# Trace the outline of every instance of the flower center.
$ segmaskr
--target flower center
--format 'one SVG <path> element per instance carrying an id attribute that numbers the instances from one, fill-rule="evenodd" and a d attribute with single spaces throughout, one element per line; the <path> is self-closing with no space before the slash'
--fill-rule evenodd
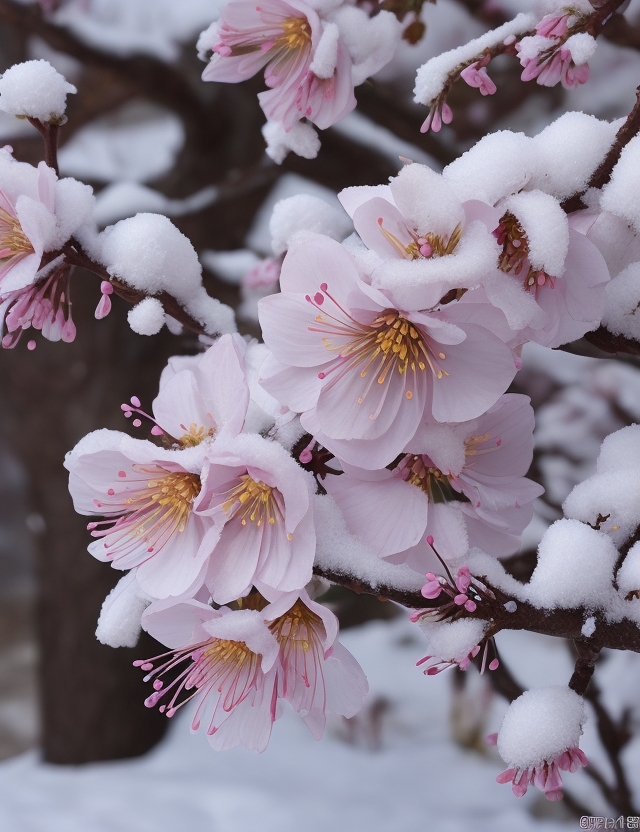
<path id="1" fill-rule="evenodd" d="M 191 423 L 189 428 L 182 424 L 179 426 L 185 430 L 185 434 L 179 439 L 179 443 L 182 448 L 191 447 L 195 447 L 205 440 L 215 437 L 216 432 L 214 428 L 207 428 L 203 426 L 199 426 L 195 423 Z"/>
<path id="2" fill-rule="evenodd" d="M 240 483 L 229 491 L 229 497 L 222 505 L 224 511 L 234 517 L 239 516 L 243 527 L 249 522 L 255 523 L 259 527 L 266 523 L 273 526 L 277 520 L 283 520 L 283 515 L 277 500 L 274 495 L 274 489 L 260 481 L 256 481 L 247 474 L 240 477 Z"/>
<path id="3" fill-rule="evenodd" d="M 516 217 L 508 211 L 501 219 L 498 227 L 494 233 L 499 244 L 504 248 L 499 258 L 499 268 L 506 273 L 512 272 L 517 275 L 521 273 L 525 264 L 525 260 L 529 254 L 529 246 L 526 234 Z"/>
<path id="4" fill-rule="evenodd" d="M 441 237 L 430 232 L 424 235 L 418 234 L 417 228 L 411 229 L 407 226 L 404 226 L 412 240 L 405 244 L 396 236 L 383 227 L 383 218 L 379 217 L 377 222 L 381 232 L 385 238 L 404 259 L 414 260 L 422 258 L 439 257 L 453 253 L 461 238 L 462 232 L 462 226 L 458 224 L 449 238 Z"/>
<path id="5" fill-rule="evenodd" d="M 33 253 L 34 251 L 30 241 L 24 233 L 18 220 L 4 209 L 0 208 L 0 261 L 4 262 L 18 255 L 24 255 Z"/>
<path id="6" fill-rule="evenodd" d="M 148 481 L 148 487 L 152 492 L 149 499 L 160 506 L 165 507 L 175 516 L 176 520 L 177 531 L 183 532 L 191 510 L 192 504 L 200 489 L 200 479 L 196 474 L 175 472 L 156 480 Z M 141 498 L 131 498 L 126 501 L 127 504 L 134 504 Z"/>
<path id="7" fill-rule="evenodd" d="M 284 615 L 269 623 L 269 628 L 278 641 L 278 644 L 286 650 L 295 650 L 299 649 L 306 653 L 313 647 L 318 644 L 318 628 L 324 629 L 321 619 L 306 606 L 302 601 L 298 600 Z"/>
<path id="8" fill-rule="evenodd" d="M 118 501 L 114 505 L 120 509 L 117 519 L 109 518 L 103 521 L 89 523 L 88 527 L 94 537 L 107 537 L 104 544 L 109 558 L 125 557 L 138 548 L 140 538 L 146 545 L 148 554 L 157 552 L 170 540 L 174 533 L 184 532 L 190 516 L 193 502 L 201 487 L 199 475 L 183 472 L 169 472 L 158 466 L 133 465 L 135 471 L 154 478 L 145 480 L 129 480 L 129 496 L 124 499 L 117 497 L 114 488 L 109 489 L 103 503 L 93 500 L 99 510 L 105 505 L 114 506 L 113 497 Z M 123 471 L 118 474 L 123 481 L 127 481 L 127 474 Z"/>
<path id="9" fill-rule="evenodd" d="M 283 48 L 289 51 L 297 51 L 305 48 L 311 43 L 311 28 L 306 18 L 287 17 L 282 23 L 282 27 L 283 33 L 276 40 L 274 44 L 274 48 Z"/>
<path id="10" fill-rule="evenodd" d="M 320 312 L 315 317 L 316 326 L 308 327 L 309 331 L 326 335 L 321 340 L 327 350 L 337 353 L 337 359 L 328 370 L 319 372 L 317 377 L 322 380 L 332 375 L 328 385 L 338 382 L 346 374 L 359 367 L 361 379 L 369 376 L 370 381 L 357 400 L 358 404 L 362 404 L 375 383 L 386 386 L 376 411 L 368 417 L 372 420 L 377 418 L 384 403 L 394 371 L 405 377 L 410 370 L 416 383 L 418 374 L 429 368 L 436 378 L 440 379 L 450 374 L 441 367 L 439 362 L 447 359 L 444 352 L 435 353 L 427 338 L 414 324 L 395 309 L 385 310 L 368 325 L 355 319 L 328 291 L 328 285 L 324 283 L 313 297 L 307 294 L 304 298 Z M 322 307 L 327 298 L 334 305 L 335 311 Z M 408 400 L 413 399 L 413 390 L 407 389 L 404 394 Z"/>
<path id="11" fill-rule="evenodd" d="M 449 477 L 439 469 L 435 467 L 429 457 L 421 455 L 406 455 L 399 465 L 400 475 L 407 482 L 417 487 L 426 494 L 430 503 L 445 503 L 454 501 L 461 502 L 468 502 L 468 498 L 463 494 L 455 490 L 451 484 Z"/>
<path id="12" fill-rule="evenodd" d="M 528 259 L 530 251 L 526 234 L 516 217 L 508 211 L 501 219 L 500 223 L 494 234 L 503 250 L 499 258 L 499 268 L 506 273 L 521 274 L 526 266 L 528 267 L 523 283 L 524 289 L 536 296 L 539 288 L 543 286 L 555 287 L 555 279 L 542 270 L 538 270 L 531 266 Z"/>

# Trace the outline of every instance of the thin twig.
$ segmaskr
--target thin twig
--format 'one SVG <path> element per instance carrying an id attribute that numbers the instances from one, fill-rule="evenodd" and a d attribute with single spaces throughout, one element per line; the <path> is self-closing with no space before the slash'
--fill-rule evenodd
<path id="1" fill-rule="evenodd" d="M 45 163 L 59 175 L 59 170 L 57 154 L 59 135 L 59 130 L 62 123 L 53 121 L 43 122 L 36 118 L 28 117 L 29 123 L 36 128 L 43 138 L 45 151 Z"/>

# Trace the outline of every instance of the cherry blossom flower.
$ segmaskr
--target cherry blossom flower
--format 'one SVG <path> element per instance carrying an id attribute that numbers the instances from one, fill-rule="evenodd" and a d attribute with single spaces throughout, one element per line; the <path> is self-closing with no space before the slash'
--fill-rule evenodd
<path id="1" fill-rule="evenodd" d="M 170 652 L 154 658 L 134 662 L 147 673 L 145 681 L 154 680 L 154 692 L 146 700 L 147 707 L 156 707 L 171 718 L 181 706 L 194 699 L 198 704 L 192 720 L 192 732 L 204 727 L 212 747 L 222 750 L 241 744 L 256 751 L 264 751 L 270 737 L 271 727 L 277 716 L 277 700 L 284 699 L 302 717 L 317 740 L 324 732 L 327 711 L 352 717 L 361 707 L 368 688 L 364 674 L 351 654 L 337 642 L 338 626 L 336 617 L 328 610 L 315 602 L 303 591 L 292 593 L 276 593 L 271 604 L 255 590 L 239 601 L 242 609 L 233 611 L 226 607 L 216 610 L 195 600 L 154 602 L 142 616 L 142 627 L 170 648 Z M 162 677 L 169 672 L 172 680 L 166 687 Z"/>
<path id="2" fill-rule="evenodd" d="M 563 784 L 561 771 L 575 772 L 589 763 L 585 754 L 577 747 L 572 747 L 550 760 L 546 760 L 537 765 L 520 769 L 516 768 L 510 768 L 501 773 L 496 779 L 499 784 L 511 783 L 513 794 L 517 797 L 524 797 L 530 784 L 544 792 L 545 798 L 550 801 L 557 801 L 562 799 L 563 795 L 562 788 Z"/>
<path id="3" fill-rule="evenodd" d="M 340 244 L 318 234 L 299 235 L 289 250 L 281 272 L 281 293 L 260 300 L 259 313 L 264 339 L 274 356 L 263 365 L 262 383 L 266 390 L 283 404 L 300 413 L 303 427 L 329 450 L 352 463 L 374 468 L 389 464 L 404 447 L 424 418 L 456 422 L 476 417 L 494 404 L 516 373 L 511 351 L 490 331 L 474 323 L 451 324 L 446 312 L 426 313 L 398 305 L 391 291 L 381 292 L 362 281 L 356 263 Z"/>
<path id="4" fill-rule="evenodd" d="M 159 710 L 171 717 L 187 702 L 193 700 L 198 704 L 191 722 L 192 733 L 204 728 L 210 744 L 219 751 L 242 745 L 259 753 L 266 748 L 276 716 L 276 663 L 279 653 L 278 643 L 258 611 L 250 609 L 232 611 L 224 607 L 218 610 L 194 600 L 178 602 L 154 602 L 142 616 L 142 627 L 159 641 L 170 648 L 169 652 L 156 658 L 134 662 L 146 672 L 145 681 L 153 681 L 154 692 L 145 701 L 146 707 L 155 707 L 160 701 Z M 166 672 L 171 673 L 168 685 L 162 678 Z"/>
<path id="5" fill-rule="evenodd" d="M 204 448 L 192 448 L 165 450 L 146 440 L 133 439 L 119 432 L 102 430 L 89 434 L 68 454 L 65 465 L 70 472 L 69 487 L 76 511 L 86 515 L 101 515 L 107 519 L 89 523 L 88 528 L 96 539 L 89 547 L 89 552 L 99 560 L 111 562 L 114 568 L 126 570 L 136 568 L 138 581 L 142 589 L 154 597 L 161 598 L 184 593 L 197 579 L 206 557 L 199 554 L 200 543 L 212 522 L 193 513 L 192 506 L 201 488 L 200 477 Z"/>
<path id="6" fill-rule="evenodd" d="M 73 341 L 75 334 L 69 294 L 69 268 L 54 254 L 43 260 L 46 254 L 62 247 L 66 241 L 90 217 L 93 200 L 90 188 L 72 179 L 58 180 L 55 171 L 42 162 L 37 168 L 16 161 L 6 149 L 0 150 L 0 317 L 6 331 L 2 341 L 4 347 L 14 347 L 25 329 L 33 327 L 50 340 Z"/>
<path id="7" fill-rule="evenodd" d="M 517 337 L 521 340 L 530 340 L 553 348 L 582 337 L 586 332 L 596 328 L 602 317 L 606 285 L 610 278 L 605 260 L 594 244 L 574 227 L 578 225 L 579 219 L 569 218 L 568 237 L 568 247 L 562 264 L 554 276 L 538 265 L 532 265 L 531 242 L 523 225 L 514 214 L 508 212 L 503 215 L 495 233 L 502 250 L 499 260 L 499 268 L 504 272 L 520 279 L 524 290 L 530 295 L 545 314 L 544 319 L 535 326 L 526 327 Z"/>
<path id="8" fill-rule="evenodd" d="M 284 594 L 264 609 L 263 615 L 280 648 L 277 689 L 279 697 L 286 700 L 303 719 L 316 739 L 320 739 L 325 729 L 326 711 L 352 717 L 361 708 L 368 689 L 368 683 L 359 665 L 350 653 L 337 641 L 338 623 L 335 615 L 325 607 L 311 600 L 305 590 Z"/>
<path id="9" fill-rule="evenodd" d="M 208 555 L 200 548 L 205 534 L 213 525 L 210 519 L 193 512 L 193 505 L 202 488 L 201 475 L 206 452 L 211 443 L 234 435 L 242 429 L 248 402 L 248 393 L 238 346 L 243 341 L 236 336 L 222 336 L 191 370 L 169 371 L 153 406 L 157 424 L 153 434 L 166 433 L 174 442 L 170 449 L 161 448 L 149 441 L 135 439 L 115 431 L 97 431 L 85 437 L 67 457 L 65 465 L 70 472 L 69 486 L 76 509 L 80 514 L 105 516 L 106 520 L 89 523 L 89 529 L 97 540 L 88 547 L 91 554 L 119 569 L 137 568 L 137 578 L 143 590 L 157 598 L 184 593 L 197 579 Z M 126 415 L 139 411 L 139 401 L 134 398 L 131 405 L 122 405 Z"/>
<path id="10" fill-rule="evenodd" d="M 323 130 L 355 108 L 351 73 L 351 59 L 345 45 L 338 38 L 334 44 L 335 56 L 333 69 L 323 78 L 312 70 L 314 55 L 322 39 L 323 26 L 315 10 L 300 0 L 267 0 L 258 6 L 248 0 L 236 0 L 223 7 L 215 35 L 216 41 L 211 46 L 214 54 L 203 74 L 204 81 L 239 82 L 252 76 L 265 66 L 265 81 L 270 90 L 259 95 L 262 108 L 270 120 L 282 123 L 289 130 L 300 118 L 307 118 Z"/>
<path id="11" fill-rule="evenodd" d="M 369 471 L 346 465 L 342 476 L 327 476 L 322 483 L 342 511 L 350 532 L 358 537 L 380 556 L 396 562 L 405 562 L 418 572 L 442 570 L 433 548 L 451 565 L 461 564 L 471 546 L 476 546 L 496 556 L 505 556 L 519 549 L 521 532 L 531 520 L 533 499 L 542 493 L 542 487 L 524 477 L 531 463 L 533 447 L 533 412 L 527 397 L 508 393 L 478 419 L 458 425 L 422 425 L 405 448 L 406 452 L 392 470 Z"/>
<path id="12" fill-rule="evenodd" d="M 228 603 L 245 594 L 252 584 L 285 591 L 301 589 L 311 578 L 315 546 L 315 535 L 310 497 L 311 479 L 279 444 L 256 435 L 244 434 L 228 442 L 218 442 L 208 450 L 202 472 L 203 488 L 194 505 L 194 510 L 201 518 L 210 518 L 213 524 L 202 542 L 199 555 L 209 561 L 205 581 L 215 603 Z"/>
<path id="13" fill-rule="evenodd" d="M 413 163 L 405 166 L 389 185 L 351 187 L 339 193 L 340 202 L 353 220 L 356 231 L 369 252 L 360 252 L 356 247 L 351 249 L 374 287 L 384 290 L 392 290 L 397 301 L 413 309 L 433 309 L 452 291 L 472 288 L 481 284 L 484 275 L 494 273 L 498 250 L 491 236 L 499 221 L 500 213 L 493 207 L 476 199 L 462 203 L 445 179 L 425 165 Z"/>

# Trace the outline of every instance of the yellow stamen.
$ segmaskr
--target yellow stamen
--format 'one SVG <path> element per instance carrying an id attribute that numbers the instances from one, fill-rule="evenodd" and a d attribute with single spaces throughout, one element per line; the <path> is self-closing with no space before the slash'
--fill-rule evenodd
<path id="1" fill-rule="evenodd" d="M 285 19 L 282 24 L 283 34 L 277 38 L 274 45 L 288 50 L 295 51 L 303 49 L 310 45 L 311 41 L 311 28 L 306 18 L 299 18 L 291 17 Z"/>
<path id="2" fill-rule="evenodd" d="M 262 482 L 254 480 L 247 474 L 240 477 L 240 483 L 229 492 L 229 497 L 222 505 L 224 511 L 234 517 L 239 516 L 242 525 L 246 526 L 249 521 L 260 527 L 265 523 L 272 525 L 284 519 L 280 508 L 274 496 L 274 489 Z M 292 538 L 288 534 L 288 539 Z"/>

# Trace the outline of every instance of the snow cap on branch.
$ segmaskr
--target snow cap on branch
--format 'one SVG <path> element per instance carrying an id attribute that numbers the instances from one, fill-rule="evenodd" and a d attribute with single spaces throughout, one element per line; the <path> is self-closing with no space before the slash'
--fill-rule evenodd
<path id="1" fill-rule="evenodd" d="M 45 60 L 33 60 L 11 66 L 0 79 L 0 109 L 15 116 L 35 118 L 42 122 L 59 121 L 65 116 L 67 94 L 77 92 L 76 88 L 71 84 Z"/>
<path id="2" fill-rule="evenodd" d="M 640 598 L 640 542 L 636 542 L 631 548 L 627 554 L 616 577 L 619 591 L 623 598 L 633 597 Z"/>
<path id="3" fill-rule="evenodd" d="M 613 334 L 640 341 L 640 315 L 637 314 L 640 303 L 640 261 L 631 264 L 610 281 L 606 288 L 605 307 L 602 319 L 602 325 Z"/>
<path id="4" fill-rule="evenodd" d="M 479 619 L 463 618 L 456 621 L 431 621 L 426 615 L 418 619 L 418 623 L 428 642 L 428 650 L 431 655 L 441 661 L 459 663 L 465 659 L 482 640 L 489 626 L 489 622 Z"/>
<path id="5" fill-rule="evenodd" d="M 578 484 L 569 495 L 563 505 L 565 515 L 599 527 L 604 532 L 619 546 L 633 533 L 640 523 L 640 425 L 631 425 L 612 434 L 604 440 L 597 463 L 597 473 Z"/>
<path id="6" fill-rule="evenodd" d="M 528 598 L 535 606 L 547 608 L 570 608 L 584 605 L 590 609 L 607 606 L 612 593 L 613 570 L 618 556 L 617 549 L 608 535 L 576 520 L 560 519 L 549 528 L 541 540 L 538 551 L 538 561 L 528 586 Z"/>
<path id="7" fill-rule="evenodd" d="M 457 48 L 444 53 L 430 60 L 419 68 L 417 72 L 414 93 L 414 102 L 429 105 L 443 90 L 450 76 L 459 68 L 466 64 L 472 63 L 476 57 L 480 57 L 484 51 L 498 45 L 511 35 L 520 35 L 532 29 L 536 23 L 536 18 L 535 14 L 520 13 L 512 20 Z"/>
<path id="8" fill-rule="evenodd" d="M 196 253 L 190 241 L 163 215 L 143 213 L 121 221 L 105 230 L 102 236 L 100 259 L 111 275 L 148 295 L 156 295 L 165 291 L 174 297 L 190 315 L 201 323 L 209 334 L 234 332 L 236 328 L 232 310 L 215 299 L 208 296 L 202 284 L 202 270 Z"/>
<path id="9" fill-rule="evenodd" d="M 640 232 L 640 207 L 638 203 L 638 194 L 640 187 L 640 136 L 636 136 L 623 148 L 619 159 L 613 170 L 609 183 L 604 186 L 600 203 L 602 208 L 624 219 L 632 225 L 636 232 Z"/>

